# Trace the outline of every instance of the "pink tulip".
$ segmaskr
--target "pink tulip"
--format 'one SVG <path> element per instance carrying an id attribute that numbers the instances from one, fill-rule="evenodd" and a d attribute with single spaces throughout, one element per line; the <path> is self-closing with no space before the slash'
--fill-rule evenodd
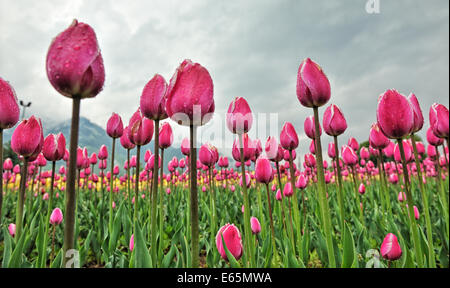
<path id="1" fill-rule="evenodd" d="M 117 114 L 113 112 L 107 123 L 106 133 L 112 138 L 120 138 L 123 134 L 124 130 L 123 127 L 123 123 L 121 117 Z"/>
<path id="2" fill-rule="evenodd" d="M 296 187 L 303 190 L 304 189 L 308 186 L 308 180 L 306 176 L 302 173 L 298 178 L 295 184 Z"/>
<path id="3" fill-rule="evenodd" d="M 0 77 L 0 128 L 1 130 L 12 128 L 19 121 L 19 117 L 20 111 L 18 104 L 17 97 L 13 88 L 8 82 L 4 80 Z"/>
<path id="4" fill-rule="evenodd" d="M 170 147 L 172 145 L 173 141 L 173 134 L 171 126 L 168 122 L 164 122 L 159 129 L 159 145 L 160 149 L 166 149 Z"/>
<path id="5" fill-rule="evenodd" d="M 344 133 L 347 128 L 347 125 L 346 120 L 343 114 L 339 108 L 339 107 L 333 104 L 332 104 L 325 110 L 323 118 L 323 126 L 325 133 L 326 133 L 331 136 L 338 136 Z"/>
<path id="6" fill-rule="evenodd" d="M 248 134 L 243 134 L 242 141 L 243 143 L 244 161 L 245 162 L 251 159 L 254 154 L 255 150 L 255 148 L 253 144 L 253 141 L 249 138 Z M 238 137 L 237 136 L 235 140 L 233 143 L 232 151 L 232 155 L 235 161 L 239 162 L 241 161 L 240 148 L 240 141 Z"/>
<path id="7" fill-rule="evenodd" d="M 8 158 L 4 161 L 3 165 L 3 169 L 7 171 L 8 171 L 13 169 L 13 163 L 11 159 L 12 158 Z"/>
<path id="8" fill-rule="evenodd" d="M 354 137 L 350 137 L 348 141 L 348 146 L 350 146 L 355 152 L 358 151 L 359 147 L 359 143 L 357 141 Z"/>
<path id="9" fill-rule="evenodd" d="M 55 208 L 52 212 L 50 218 L 50 224 L 55 225 L 59 225 L 63 220 L 63 216 L 62 212 L 60 208 Z"/>
<path id="10" fill-rule="evenodd" d="M 168 118 L 165 107 L 167 98 L 167 94 L 168 86 L 164 78 L 160 74 L 155 74 L 153 78 L 146 84 L 142 92 L 140 99 L 140 107 L 143 114 L 146 117 L 153 120 L 162 120 Z"/>
<path id="11" fill-rule="evenodd" d="M 350 146 L 346 145 L 345 144 L 342 148 L 342 156 L 343 160 L 346 165 L 353 166 L 357 164 L 358 162 L 358 157 L 355 152 Z"/>
<path id="12" fill-rule="evenodd" d="M 27 159 L 30 162 L 35 160 L 38 156 L 41 151 L 44 142 L 42 126 L 40 118 L 36 119 L 33 115 L 27 120 L 23 120 L 15 129 L 12 135 L 11 140 L 11 147 L 13 151 Z"/>
<path id="13" fill-rule="evenodd" d="M 319 65 L 312 61 L 311 59 L 307 58 L 300 65 L 298 70 L 297 83 L 297 95 L 298 99 L 303 106 L 311 108 L 314 107 L 321 107 L 329 101 L 331 94 L 331 90 L 329 81 Z"/>
<path id="14" fill-rule="evenodd" d="M 414 122 L 413 129 L 412 133 L 415 133 L 421 130 L 423 126 L 424 122 L 424 119 L 420 105 L 414 93 L 411 93 L 408 97 L 408 99 L 410 102 L 412 106 L 414 114 Z"/>
<path id="15" fill-rule="evenodd" d="M 328 146 L 328 156 L 333 159 L 336 157 L 335 148 L 335 143 L 331 142 L 330 142 Z"/>
<path id="16" fill-rule="evenodd" d="M 274 137 L 270 136 L 269 136 L 266 142 L 265 147 L 265 151 L 266 155 L 269 160 L 277 162 L 281 161 L 282 158 L 278 157 L 279 153 L 279 146 L 276 139 Z"/>
<path id="17" fill-rule="evenodd" d="M 411 161 L 412 159 L 413 153 L 412 148 L 408 141 L 404 140 L 403 141 L 403 145 L 404 149 L 405 159 L 407 163 Z M 394 149 L 394 159 L 399 163 L 401 163 L 402 162 L 400 150 L 398 144 L 395 144 Z"/>
<path id="18" fill-rule="evenodd" d="M 100 148 L 99 152 L 98 153 L 98 159 L 102 160 L 107 159 L 108 155 L 108 151 L 106 146 L 104 145 L 103 144 Z"/>
<path id="19" fill-rule="evenodd" d="M 210 167 L 214 165 L 215 163 L 217 152 L 217 148 L 208 143 L 202 145 L 199 150 L 199 159 L 202 164 L 207 166 Z"/>
<path id="20" fill-rule="evenodd" d="M 61 133 L 57 134 L 59 135 L 50 134 L 45 138 L 42 149 L 43 155 L 48 161 L 57 161 L 61 160 L 64 156 L 66 148 L 65 149 L 66 141 L 64 135 Z"/>
<path id="21" fill-rule="evenodd" d="M 292 187 L 291 182 L 287 182 L 284 187 L 283 189 L 283 193 L 284 197 L 288 197 L 288 198 L 292 196 L 293 195 L 293 191 Z"/>
<path id="22" fill-rule="evenodd" d="M 449 135 L 449 111 L 444 105 L 435 103 L 430 107 L 429 115 L 430 125 L 435 135 L 440 138 L 444 138 L 448 139 Z"/>
<path id="23" fill-rule="evenodd" d="M 120 142 L 123 148 L 128 149 L 126 150 L 134 149 L 135 145 L 130 140 L 128 136 L 129 128 L 130 127 L 126 126 L 123 131 L 123 133 L 121 137 L 120 138 Z"/>
<path id="24" fill-rule="evenodd" d="M 366 190 L 365 186 L 362 182 L 359 187 L 358 192 L 362 195 L 364 195 L 366 191 Z"/>
<path id="25" fill-rule="evenodd" d="M 46 65 L 47 75 L 53 87 L 60 93 L 65 96 L 70 98 L 74 97 L 89 98 L 94 97 L 102 90 L 105 79 L 105 73 L 101 54 L 94 30 L 88 25 L 74 20 L 70 26 L 56 37 L 51 44 L 47 54 Z"/>
<path id="26" fill-rule="evenodd" d="M 379 126 L 378 123 L 374 123 L 371 128 L 369 136 L 369 140 L 370 146 L 374 148 L 375 149 L 385 149 L 391 143 L 389 139 L 384 135 Z"/>
<path id="27" fill-rule="evenodd" d="M 134 250 L 134 234 L 132 234 L 129 242 L 129 248 L 131 252 Z"/>
<path id="28" fill-rule="evenodd" d="M 436 147 L 442 145 L 445 139 L 437 137 L 433 131 L 432 127 L 430 127 L 427 131 L 426 135 L 427 139 L 427 142 L 431 145 Z"/>
<path id="29" fill-rule="evenodd" d="M 263 156 L 261 156 L 256 160 L 255 169 L 255 177 L 257 181 L 261 183 L 268 184 L 272 181 L 274 177 L 272 167 L 270 163 L 269 159 Z"/>
<path id="30" fill-rule="evenodd" d="M 8 228 L 9 234 L 13 237 L 15 236 L 16 232 L 16 225 L 14 223 L 10 223 L 12 224 L 9 224 Z"/>
<path id="31" fill-rule="evenodd" d="M 304 129 L 307 136 L 311 139 L 315 139 L 315 123 L 314 116 L 310 116 L 306 118 L 304 124 Z M 319 127 L 319 137 L 322 133 L 322 130 L 320 124 Z"/>
<path id="32" fill-rule="evenodd" d="M 153 121 L 147 118 L 143 117 L 139 108 L 133 115 L 130 120 L 129 124 L 128 137 L 131 143 L 141 146 L 148 144 L 151 140 L 153 136 L 154 129 L 154 125 Z"/>
<path id="33" fill-rule="evenodd" d="M 236 97 L 230 104 L 226 116 L 226 123 L 228 128 L 232 133 L 237 134 L 242 134 L 246 133 L 251 129 L 253 118 L 251 110 L 247 102 L 244 98 L 240 97 Z"/>
<path id="34" fill-rule="evenodd" d="M 261 230 L 261 226 L 259 220 L 255 217 L 251 217 L 250 221 L 251 225 L 251 229 L 253 234 L 259 234 Z"/>
<path id="35" fill-rule="evenodd" d="M 190 142 L 189 138 L 185 138 L 182 140 L 181 147 L 181 151 L 183 155 L 188 156 L 189 156 L 190 152 Z"/>
<path id="36" fill-rule="evenodd" d="M 406 194 L 403 192 L 399 192 L 398 197 L 398 201 L 401 202 L 406 201 Z"/>
<path id="37" fill-rule="evenodd" d="M 220 255 L 224 260 L 228 260 L 224 247 L 223 248 L 222 236 L 223 234 L 223 240 L 229 251 L 233 255 L 236 260 L 239 260 L 242 255 L 243 249 L 240 232 L 237 227 L 233 224 L 226 224 L 220 228 L 216 236 L 216 246 Z"/>
<path id="38" fill-rule="evenodd" d="M 290 122 L 286 122 L 283 127 L 280 136 L 280 143 L 283 148 L 291 151 L 297 148 L 299 143 L 298 135 L 297 134 L 294 127 Z"/>
<path id="39" fill-rule="evenodd" d="M 389 232 L 384 239 L 380 249 L 382 257 L 391 261 L 400 259 L 402 255 L 402 251 L 397 239 L 397 238 L 394 234 L 390 233 Z"/>
<path id="40" fill-rule="evenodd" d="M 177 69 L 175 73 L 172 77 L 168 88 L 166 104 L 166 111 L 168 116 L 179 124 L 186 126 L 192 125 L 199 126 L 206 124 L 212 117 L 212 113 L 214 113 L 215 107 L 213 96 L 213 82 L 209 73 L 206 68 L 197 63 L 194 63 L 189 60 L 184 60 Z"/>
<path id="41" fill-rule="evenodd" d="M 393 173 L 389 175 L 389 182 L 393 184 L 397 184 L 399 179 L 398 180 L 398 175 Z"/>
<path id="42" fill-rule="evenodd" d="M 406 97 L 395 90 L 388 90 L 378 98 L 377 116 L 377 120 L 381 130 L 384 133 L 386 137 L 393 139 L 399 139 L 408 136 L 413 131 L 414 125 L 414 111 L 411 102 Z"/>

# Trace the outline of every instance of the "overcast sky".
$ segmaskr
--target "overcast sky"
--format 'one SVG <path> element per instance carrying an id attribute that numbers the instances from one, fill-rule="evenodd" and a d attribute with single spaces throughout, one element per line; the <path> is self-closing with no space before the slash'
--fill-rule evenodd
<path id="1" fill-rule="evenodd" d="M 298 66 L 304 58 L 309 57 L 321 65 L 331 82 L 332 96 L 330 102 L 339 105 L 347 119 L 349 128 L 341 138 L 344 143 L 352 135 L 359 141 L 367 140 L 370 125 L 376 120 L 375 110 L 378 96 L 387 89 L 394 88 L 405 94 L 416 93 L 425 115 L 427 128 L 429 108 L 434 101 L 449 106 L 449 0 L 380 0 L 380 14 L 366 13 L 366 0 L 324 1 L 281 0 L 275 1 L 166 1 L 20 1 L 0 0 L 0 76 L 13 84 L 19 99 L 34 102 L 26 114 L 41 117 L 46 126 L 71 118 L 71 100 L 58 94 L 49 83 L 45 71 L 46 52 L 53 37 L 68 27 L 74 18 L 91 25 L 96 32 L 104 60 L 106 80 L 104 89 L 95 99 L 82 100 L 81 115 L 104 127 L 112 112 L 118 112 L 126 123 L 137 108 L 143 87 L 157 72 L 169 80 L 178 65 L 187 58 L 208 68 L 213 80 L 216 112 L 224 114 L 234 97 L 241 96 L 247 99 L 254 113 L 277 113 L 278 123 L 275 128 L 280 129 L 286 120 L 292 122 L 301 137 L 301 152 L 307 151 L 310 143 L 304 136 L 303 121 L 313 112 L 300 104 L 296 96 L 296 81 Z M 209 128 L 222 126 L 216 141 L 232 136 L 226 128 L 218 115 Z M 171 122 L 176 132 L 176 141 L 188 135 L 187 130 Z M 330 139 L 326 134 L 322 141 L 324 150 Z M 260 136 L 265 140 L 271 131 Z M 270 127 L 269 120 L 261 126 Z"/>

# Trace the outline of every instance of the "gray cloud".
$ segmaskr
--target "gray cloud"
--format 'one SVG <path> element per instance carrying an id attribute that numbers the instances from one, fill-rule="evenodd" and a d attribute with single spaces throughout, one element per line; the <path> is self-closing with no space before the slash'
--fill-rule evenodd
<path id="1" fill-rule="evenodd" d="M 427 119 L 429 106 L 435 101 L 448 106 L 449 49 L 448 0 L 423 1 L 419 0 L 388 1 L 381 0 L 381 14 L 368 15 L 365 10 L 365 0 L 332 1 L 220 1 L 134 1 L 130 2 L 108 1 L 12 1 L 0 0 L 0 76 L 11 82 L 20 98 L 34 102 L 29 112 L 43 118 L 45 125 L 69 119 L 71 111 L 71 102 L 57 93 L 48 82 L 45 71 L 45 56 L 52 38 L 69 25 L 74 17 L 91 25 L 96 31 L 105 62 L 106 80 L 104 91 L 95 98 L 82 101 L 82 115 L 103 127 L 113 111 L 119 113 L 126 123 L 139 104 L 139 98 L 144 85 L 157 72 L 168 80 L 181 61 L 187 57 L 205 66 L 213 76 L 217 113 L 224 113 L 235 96 L 246 97 L 254 112 L 279 113 L 279 130 L 286 120 L 294 124 L 299 134 L 303 135 L 303 120 L 313 112 L 299 104 L 295 92 L 297 69 L 302 59 L 309 57 L 320 64 L 329 77 L 332 87 L 332 102 L 341 107 L 347 119 L 349 128 L 340 140 L 345 143 L 351 135 L 363 142 L 367 138 L 370 125 L 374 122 L 377 97 L 387 89 L 394 88 L 405 94 L 416 92 Z M 301 140 L 301 153 L 308 151 L 309 140 Z M 175 132 L 187 136 L 187 129 L 174 126 Z M 330 139 L 324 137 L 323 146 L 327 145 Z M 215 120 L 211 125 L 221 124 Z"/>

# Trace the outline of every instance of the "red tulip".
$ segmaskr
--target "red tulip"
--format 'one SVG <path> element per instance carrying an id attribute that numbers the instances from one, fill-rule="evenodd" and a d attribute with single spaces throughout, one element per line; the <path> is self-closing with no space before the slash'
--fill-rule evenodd
<path id="1" fill-rule="evenodd" d="M 118 138 L 122 136 L 123 134 L 124 128 L 123 130 L 123 125 L 121 117 L 117 114 L 113 112 L 107 123 L 106 133 L 112 138 Z"/>
<path id="2" fill-rule="evenodd" d="M 140 100 L 140 107 L 143 115 L 148 118 L 154 120 L 162 120 L 168 118 L 165 107 L 167 98 L 166 94 L 168 86 L 164 78 L 160 74 L 156 74 L 145 86 L 141 95 Z"/>
<path id="3" fill-rule="evenodd" d="M 299 140 L 296 132 L 294 127 L 290 122 L 286 122 L 283 127 L 280 136 L 280 143 L 283 148 L 289 150 L 293 150 L 297 148 L 299 143 Z"/>
<path id="4" fill-rule="evenodd" d="M 70 26 L 56 37 L 51 44 L 47 54 L 46 65 L 47 75 L 53 87 L 60 93 L 65 96 L 70 98 L 74 97 L 89 98 L 94 97 L 102 90 L 105 78 L 105 74 L 103 61 L 94 30 L 88 25 L 74 20 Z"/>
<path id="5" fill-rule="evenodd" d="M 226 116 L 226 123 L 228 128 L 232 133 L 236 134 L 240 134 L 247 133 L 251 128 L 253 120 L 253 116 L 250 108 L 247 102 L 244 98 L 240 97 L 236 97 L 230 104 Z"/>
<path id="6" fill-rule="evenodd" d="M 449 136 L 449 111 L 445 106 L 440 104 L 435 103 L 431 106 L 429 114 L 430 125 L 433 130 L 434 134 L 440 138 L 448 138 Z"/>
<path id="7" fill-rule="evenodd" d="M 388 90 L 378 98 L 377 117 L 378 124 L 381 130 L 388 138 L 395 139 L 399 139 L 408 136 L 413 131 L 414 125 L 414 111 L 411 102 L 403 95 L 394 90 Z"/>
<path id="8" fill-rule="evenodd" d="M 213 94 L 213 82 L 209 73 L 204 67 L 197 63 L 194 63 L 189 60 L 184 60 L 172 77 L 168 88 L 166 104 L 166 111 L 169 117 L 181 125 L 190 126 L 188 125 L 200 126 L 205 124 L 210 120 L 215 109 Z"/>
<path id="9" fill-rule="evenodd" d="M 261 156 L 256 160 L 255 169 L 255 177 L 257 181 L 261 183 L 268 184 L 272 181 L 274 177 L 272 167 L 268 158 Z"/>
<path id="10" fill-rule="evenodd" d="M 3 80 L 0 76 L 0 129 L 8 129 L 16 125 L 19 119 L 20 110 L 18 104 L 17 97 L 14 90 L 7 81 Z"/>
<path id="11" fill-rule="evenodd" d="M 323 118 L 323 128 L 325 132 L 326 133 L 331 136 L 338 136 L 344 133 L 347 128 L 347 125 L 346 120 L 343 114 L 337 105 L 332 104 L 325 110 Z"/>
<path id="12" fill-rule="evenodd" d="M 64 156 L 66 148 L 65 149 L 66 141 L 64 136 L 61 132 L 57 135 L 51 134 L 46 137 L 44 141 L 42 151 L 45 158 L 49 161 L 57 161 L 61 160 Z"/>
<path id="13" fill-rule="evenodd" d="M 169 123 L 168 122 L 164 122 L 159 129 L 159 148 L 162 149 L 166 149 L 172 145 L 173 141 L 173 134 L 172 129 Z"/>
<path id="14" fill-rule="evenodd" d="M 284 196 L 289 198 L 290 197 L 293 195 L 293 191 L 291 182 L 287 182 L 283 189 L 283 194 Z"/>
<path id="15" fill-rule="evenodd" d="M 402 251 L 397 239 L 397 238 L 394 234 L 390 233 L 389 232 L 384 239 L 380 249 L 382 257 L 391 261 L 395 260 L 400 259 L 402 255 Z"/>
<path id="16" fill-rule="evenodd" d="M 94 151 L 94 153 L 92 153 L 89 159 L 90 164 L 93 165 L 97 164 L 98 160 L 97 159 L 97 155 Z"/>
<path id="17" fill-rule="evenodd" d="M 44 142 L 43 135 L 43 131 L 41 121 L 39 118 L 37 120 L 33 115 L 27 120 L 23 120 L 15 129 L 12 135 L 11 140 L 11 147 L 13 151 L 27 159 L 30 162 L 35 160 L 38 156 L 41 151 Z"/>
<path id="18" fill-rule="evenodd" d="M 307 58 L 300 65 L 298 70 L 297 83 L 297 96 L 299 100 L 302 105 L 309 108 L 322 106 L 328 102 L 330 98 L 331 94 L 331 90 L 329 81 L 319 65 L 312 61 L 311 59 Z"/>

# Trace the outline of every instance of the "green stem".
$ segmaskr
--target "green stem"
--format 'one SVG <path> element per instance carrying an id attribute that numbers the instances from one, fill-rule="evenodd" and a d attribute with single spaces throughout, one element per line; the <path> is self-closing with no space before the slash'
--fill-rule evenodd
<path id="1" fill-rule="evenodd" d="M 335 159 L 337 175 L 338 189 L 338 201 L 340 213 L 341 238 L 343 236 L 344 231 L 345 211 L 343 195 L 343 188 L 342 179 L 339 156 L 338 141 L 337 136 L 334 136 L 335 152 Z"/>
<path id="2" fill-rule="evenodd" d="M 134 220 L 133 222 L 135 226 L 139 218 L 138 216 L 139 206 L 139 183 L 140 161 L 140 157 L 141 145 L 136 145 L 137 149 L 136 158 L 135 180 L 135 194 L 134 213 Z M 136 231 L 136 226 L 134 227 L 134 231 Z M 154 263 L 156 262 L 151 262 Z"/>
<path id="3" fill-rule="evenodd" d="M 115 148 L 115 144 L 116 138 L 112 138 L 112 151 L 111 155 L 110 174 L 110 191 L 109 204 L 110 208 L 109 215 L 109 233 L 112 233 L 113 225 L 113 200 L 114 180 L 114 164 Z"/>
<path id="4" fill-rule="evenodd" d="M 434 248 L 433 246 L 432 231 L 431 220 L 429 212 L 428 199 L 424 185 L 422 177 L 421 165 L 420 164 L 414 133 L 411 137 L 411 139 L 417 171 L 417 178 L 419 186 L 421 193 L 424 209 L 425 218 L 427 230 L 427 235 L 429 255 L 429 264 L 431 268 L 436 268 Z"/>
<path id="5" fill-rule="evenodd" d="M 449 217 L 448 202 L 445 191 L 444 186 L 442 179 L 442 170 L 439 163 L 440 155 L 438 148 L 438 146 L 436 146 L 436 169 L 438 173 L 437 178 L 437 182 L 440 189 L 440 196 L 444 211 L 444 218 L 446 222 L 446 234 L 448 238 L 449 232 Z"/>
<path id="6" fill-rule="evenodd" d="M 322 204 L 321 206 L 323 217 L 324 226 L 324 230 L 326 237 L 329 264 L 331 268 L 335 268 L 336 266 L 332 236 L 333 231 L 332 230 L 331 220 L 328 202 L 326 196 L 326 191 L 324 175 L 321 142 L 319 131 L 320 132 L 318 107 L 313 107 L 314 113 L 315 130 L 316 154 L 317 159 L 316 163 L 317 167 L 317 176 L 319 191 L 319 196 L 321 199 Z"/>
<path id="7" fill-rule="evenodd" d="M 193 125 L 190 125 L 190 183 L 191 187 L 190 192 L 191 226 L 191 264 L 191 268 L 199 268 L 199 225 L 198 202 L 197 177 L 197 168 L 196 135 L 196 131 L 197 127 Z"/>
<path id="8" fill-rule="evenodd" d="M 152 188 L 153 190 L 151 199 L 152 203 L 151 208 L 151 232 L 150 230 L 151 236 L 151 251 L 152 263 L 157 263 L 156 234 L 157 224 L 156 217 L 157 203 L 158 185 L 159 149 L 159 121 L 158 118 L 155 122 L 155 128 L 154 136 L 155 134 L 154 147 L 154 163 L 152 172 L 153 180 Z M 161 180 L 162 183 L 162 177 Z"/>
<path id="9" fill-rule="evenodd" d="M 63 267 L 66 267 L 66 263 L 70 258 L 72 254 L 67 255 L 67 253 L 74 248 L 75 213 L 76 197 L 75 191 L 76 169 L 76 163 L 78 142 L 79 120 L 81 97 L 73 97 L 73 103 L 70 138 L 69 155 L 69 167 L 67 172 L 66 193 L 65 191 L 66 201 L 64 233 Z"/>
<path id="10" fill-rule="evenodd" d="M 403 167 L 403 174 L 407 200 L 408 204 L 409 216 L 410 224 L 416 253 L 416 257 L 419 268 L 423 268 L 423 257 L 421 249 L 421 244 L 419 241 L 418 227 L 417 226 L 414 214 L 412 194 L 410 190 L 410 185 L 407 164 L 404 151 L 403 143 L 402 139 L 398 139 L 398 144 L 401 156 Z"/>
<path id="11" fill-rule="evenodd" d="M 26 181 L 28 169 L 28 163 L 27 159 L 24 159 L 21 174 L 20 188 L 19 189 L 17 205 L 16 210 L 16 232 L 15 239 L 16 237 L 16 242 L 19 241 L 21 234 L 22 230 L 23 212 L 24 201 L 25 191 Z"/>
<path id="12" fill-rule="evenodd" d="M 269 186 L 270 185 L 266 184 L 266 189 L 268 200 L 268 207 L 270 220 L 271 236 L 273 253 L 275 261 L 275 263 L 279 264 L 278 263 L 279 258 L 278 253 L 276 247 L 275 234 L 273 221 L 271 204 L 269 188 Z"/>
<path id="13" fill-rule="evenodd" d="M 54 182 L 56 166 L 56 162 L 52 160 L 52 166 L 51 183 L 49 199 L 48 208 L 45 225 L 45 229 L 44 242 L 43 246 L 44 248 L 44 252 L 42 256 L 40 266 L 41 268 L 45 268 L 46 260 L 47 253 L 46 253 L 49 229 L 49 222 L 53 206 Z"/>
<path id="14" fill-rule="evenodd" d="M 295 184 L 295 174 L 293 162 L 293 155 L 292 150 L 289 150 L 289 159 L 291 184 L 293 191 L 293 213 L 296 227 L 297 239 L 297 248 L 298 246 L 300 253 L 301 258 L 302 256 L 301 241 L 301 231 L 300 220 L 297 195 L 297 190 Z M 292 223 L 292 218 L 290 217 L 291 232 L 292 232 L 291 239 L 293 246 L 294 257 L 296 253 L 296 251 L 294 243 L 294 239 Z M 289 199 L 289 214 L 291 214 L 291 202 Z M 302 203 L 304 203 L 304 198 L 302 198 Z"/>
<path id="15" fill-rule="evenodd" d="M 163 252 L 163 204 L 164 190 L 163 192 L 164 186 L 163 174 L 164 162 L 164 149 L 161 149 L 161 165 L 160 169 L 161 181 L 159 196 L 159 253 Z"/>

